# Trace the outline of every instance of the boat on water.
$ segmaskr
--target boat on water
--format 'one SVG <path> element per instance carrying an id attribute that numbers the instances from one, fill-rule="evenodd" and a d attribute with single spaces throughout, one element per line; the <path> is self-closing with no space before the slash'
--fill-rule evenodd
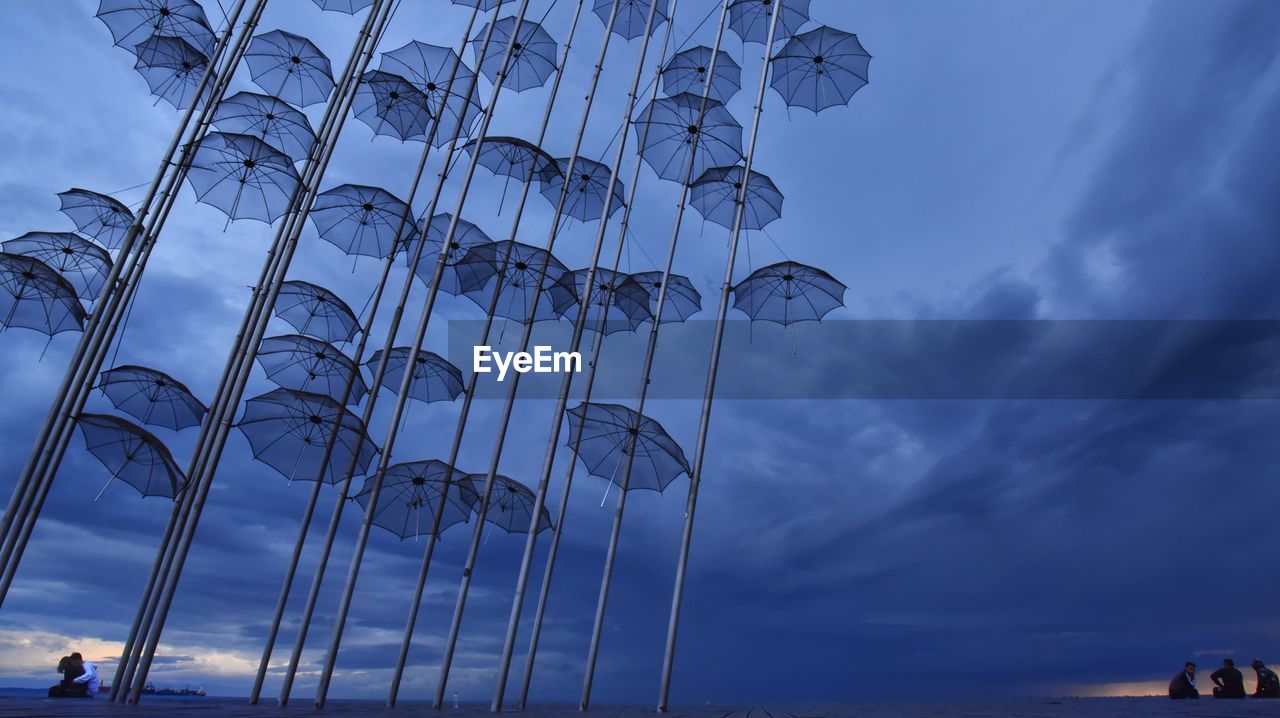
<path id="1" fill-rule="evenodd" d="M 162 688 L 158 688 L 152 683 L 149 682 L 143 685 L 142 695 L 161 696 L 205 697 L 206 693 L 202 685 L 193 690 L 188 686 L 182 689 Z M 104 693 L 109 692 L 111 687 L 107 684 L 100 684 L 98 693 Z"/>

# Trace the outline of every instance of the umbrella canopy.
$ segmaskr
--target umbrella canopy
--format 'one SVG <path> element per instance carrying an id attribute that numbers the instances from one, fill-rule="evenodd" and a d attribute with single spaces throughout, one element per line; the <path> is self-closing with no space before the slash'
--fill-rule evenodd
<path id="1" fill-rule="evenodd" d="M 389 136 L 403 141 L 424 139 L 429 131 L 432 118 L 427 97 L 406 79 L 398 75 L 380 70 L 369 70 L 362 76 L 353 105 L 356 116 L 378 135 Z"/>
<path id="2" fill-rule="evenodd" d="M 111 473 L 112 479 L 126 482 L 144 496 L 161 496 L 172 499 L 182 490 L 186 482 L 184 475 L 174 461 L 169 451 L 157 437 L 129 421 L 110 415 L 83 413 L 77 417 L 77 424 L 89 450 Z"/>
<path id="3" fill-rule="evenodd" d="M 432 145 L 441 148 L 451 142 L 455 136 L 465 136 L 483 108 L 473 99 L 476 73 L 451 49 L 414 40 L 401 47 L 382 54 L 379 69 L 404 77 L 416 86 L 428 99 L 428 108 L 432 116 L 440 119 Z M 451 74 L 454 78 L 453 85 L 449 85 Z"/>
<path id="4" fill-rule="evenodd" d="M 690 202 L 705 219 L 732 230 L 743 185 L 743 166 L 736 165 L 729 167 L 716 167 L 708 169 L 691 185 Z M 749 230 L 761 229 L 781 217 L 781 209 L 784 198 L 781 192 L 766 175 L 752 170 L 747 181 L 741 228 Z"/>
<path id="5" fill-rule="evenodd" d="M 497 291 L 495 315 L 521 322 L 527 322 L 537 300 L 536 312 L 532 317 L 534 321 L 558 319 L 577 303 L 577 297 L 559 281 L 568 269 L 547 251 L 528 245 L 510 241 L 503 241 L 473 247 L 456 267 L 464 295 L 487 312 Z"/>
<path id="6" fill-rule="evenodd" d="M 626 490 L 653 490 L 661 492 L 680 475 L 691 471 L 681 448 L 657 421 L 618 404 L 584 403 L 569 410 L 570 434 L 568 444 L 592 474 L 605 479 Z M 628 455 L 634 455 L 629 479 L 625 487 L 621 467 Z"/>
<path id="7" fill-rule="evenodd" d="M 559 201 L 567 181 L 568 187 L 561 213 L 585 222 L 600 219 L 604 213 L 611 170 L 608 166 L 579 156 L 573 164 L 571 177 L 567 177 L 571 158 L 557 158 L 555 170 L 548 168 L 540 177 L 541 193 L 554 207 Z M 622 180 L 615 180 L 612 194 L 607 200 L 608 210 L 606 215 L 610 216 L 625 204 L 625 193 Z"/>
<path id="8" fill-rule="evenodd" d="M 200 425 L 207 409 L 185 385 L 164 372 L 146 367 L 134 365 L 123 365 L 100 372 L 97 386 L 111 402 L 115 408 L 132 416 L 145 424 L 164 427 L 174 431 Z"/>
<path id="9" fill-rule="evenodd" d="M 325 101 L 335 86 L 330 61 L 318 47 L 307 38 L 280 30 L 275 30 L 254 36 L 245 54 L 245 60 L 254 83 L 266 92 L 298 107 L 304 107 Z"/>
<path id="10" fill-rule="evenodd" d="M 707 97 L 725 104 L 741 87 L 741 68 L 728 53 L 721 51 L 715 53 L 714 72 L 712 68 L 713 49 L 705 46 L 697 46 L 673 55 L 661 74 L 663 92 L 669 97 L 687 92 L 700 97 L 706 88 L 708 78 L 712 79 Z"/>
<path id="11" fill-rule="evenodd" d="M 73 188 L 57 194 L 60 201 L 60 211 L 71 219 L 80 233 L 93 238 L 112 252 L 120 246 L 134 220 L 134 214 L 122 203 L 108 195 L 80 188 Z"/>
<path id="12" fill-rule="evenodd" d="M 46 264 L 32 257 L 0 252 L 0 326 L 29 328 L 53 336 L 64 331 L 81 330 L 86 314 L 72 285 Z"/>
<path id="13" fill-rule="evenodd" d="M 477 225 L 460 218 L 457 223 L 446 254 L 446 265 L 441 281 L 441 289 L 456 296 L 464 290 L 456 267 L 472 248 L 490 243 L 490 239 Z M 427 244 L 422 251 L 422 258 L 415 269 L 416 276 L 425 283 L 430 284 L 436 269 L 435 258 L 439 256 L 453 216 L 448 213 L 440 213 L 433 216 L 428 224 L 420 220 L 412 241 L 425 240 Z M 412 252 L 406 252 L 406 261 L 410 260 Z"/>
<path id="14" fill-rule="evenodd" d="M 55 270 L 75 288 L 79 297 L 96 298 L 104 285 L 112 267 L 111 256 L 101 246 L 76 234 L 67 232 L 29 232 L 19 237 L 0 244 L 5 252 L 33 257 Z"/>
<path id="15" fill-rule="evenodd" d="M 558 283 L 579 301 L 587 301 L 588 306 L 585 327 L 591 330 L 598 330 L 603 320 L 603 331 L 607 334 L 622 331 L 633 331 L 650 318 L 648 295 L 644 288 L 625 274 L 597 267 L 590 294 L 586 294 L 587 268 L 564 273 Z"/>
<path id="16" fill-rule="evenodd" d="M 214 36 L 202 7 L 196 0 L 100 0 L 99 8 L 95 16 L 105 24 L 112 35 L 115 45 L 132 51 L 151 36 L 178 38 L 187 42 L 207 56 L 212 52 L 215 43 Z"/>
<path id="17" fill-rule="evenodd" d="M 492 136 L 484 138 L 478 142 L 474 140 L 468 142 L 460 148 L 467 152 L 478 152 L 477 163 L 498 175 L 508 177 L 522 182 L 540 178 L 548 180 L 560 171 L 556 159 L 532 143 L 515 137 Z"/>
<path id="18" fill-rule="evenodd" d="M 227 214 L 230 221 L 243 218 L 272 223 L 286 212 L 300 179 L 289 157 L 257 138 L 248 135 L 210 131 L 199 141 L 186 178 L 196 193 L 198 201 L 215 207 Z"/>
<path id="19" fill-rule="evenodd" d="M 557 43 L 538 23 L 521 20 L 517 28 L 516 17 L 509 16 L 500 19 L 493 23 L 492 35 L 486 49 L 483 39 L 489 35 L 489 25 L 482 28 L 470 42 L 478 69 L 492 82 L 496 81 L 509 45 L 511 49 L 502 86 L 518 92 L 542 86 L 556 69 L 558 48 Z"/>
<path id="20" fill-rule="evenodd" d="M 333 11 L 351 15 L 371 6 L 374 0 L 313 0 L 317 6 L 326 11 Z"/>
<path id="21" fill-rule="evenodd" d="M 407 204 L 384 189 L 365 185 L 344 184 L 317 195 L 309 216 L 320 237 L 350 255 L 359 255 L 382 259 L 390 257 L 399 247 L 400 241 L 414 231 L 411 210 Z"/>
<path id="22" fill-rule="evenodd" d="M 295 161 L 308 157 L 316 138 L 307 116 L 279 98 L 252 92 L 243 91 L 221 101 L 216 108 L 213 124 L 218 130 L 257 137 Z"/>
<path id="23" fill-rule="evenodd" d="M 484 13 L 497 7 L 508 0 L 450 0 L 455 5 L 459 5 L 468 7 L 477 8 Z"/>
<path id="24" fill-rule="evenodd" d="M 268 377 L 276 384 L 284 388 L 322 394 L 336 401 L 341 400 L 348 381 L 353 382 L 347 403 L 358 403 L 368 389 L 356 363 L 327 342 L 303 335 L 292 334 L 263 338 L 256 357 Z"/>
<path id="25" fill-rule="evenodd" d="M 345 469 L 355 460 L 355 476 L 364 475 L 378 450 L 368 436 L 360 419 L 328 397 L 307 392 L 281 388 L 246 401 L 243 415 L 237 426 L 249 442 L 255 458 L 267 464 L 289 479 L 320 480 L 333 485 L 345 479 Z M 321 475 L 319 466 L 327 444 L 332 438 L 334 442 L 333 452 Z"/>
<path id="26" fill-rule="evenodd" d="M 733 288 L 734 307 L 749 315 L 752 320 L 767 321 L 788 325 L 802 321 L 818 320 L 832 310 L 843 305 L 843 296 L 847 287 L 823 270 L 790 261 L 786 261 L 758 269 Z"/>
<path id="27" fill-rule="evenodd" d="M 527 533 L 532 522 L 535 496 L 528 488 L 519 482 L 502 475 L 495 475 L 489 505 L 485 517 L 486 521 L 510 533 Z M 537 529 L 538 533 L 553 526 L 549 512 L 544 505 L 540 514 Z M 468 477 L 478 495 L 482 492 L 487 479 L 485 474 L 472 474 Z"/>
<path id="28" fill-rule="evenodd" d="M 667 279 L 667 291 L 663 302 L 662 315 L 660 319 L 661 323 L 682 322 L 700 310 L 701 297 L 688 278 L 678 274 L 670 274 Z M 646 292 L 648 310 L 651 316 L 657 313 L 658 295 L 663 285 L 663 272 L 651 271 L 631 274 L 631 279 Z"/>
<path id="29" fill-rule="evenodd" d="M 768 39 L 769 28 L 774 9 L 773 0 L 734 0 L 730 6 L 730 27 L 744 43 L 765 43 Z M 785 0 L 778 12 L 778 21 L 774 41 L 781 40 L 791 36 L 808 21 L 810 0 Z"/>
<path id="30" fill-rule="evenodd" d="M 208 57 L 202 52 L 182 38 L 155 35 L 148 38 L 135 48 L 136 60 L 134 68 L 147 83 L 152 95 L 164 100 L 179 110 L 186 109 L 195 98 L 195 94 L 207 67 Z M 206 84 L 197 106 L 207 99 L 211 87 Z"/>
<path id="31" fill-rule="evenodd" d="M 688 177 L 697 179 L 707 168 L 734 164 L 742 158 L 742 128 L 721 103 L 708 99 L 704 104 L 700 95 L 683 93 L 672 97 L 655 99 L 644 109 L 634 125 L 642 157 L 663 180 L 684 181 L 691 153 L 693 165 Z"/>
<path id="32" fill-rule="evenodd" d="M 824 26 L 796 36 L 789 40 L 772 60 L 773 68 L 771 87 L 779 93 L 788 106 L 806 108 L 816 113 L 829 107 L 847 105 L 855 93 L 868 83 L 870 56 L 860 43 L 856 35 Z"/>
<path id="33" fill-rule="evenodd" d="M 395 464 L 386 470 L 373 523 L 404 539 L 431 534 L 438 506 L 443 502 L 438 533 L 454 525 L 469 521 L 470 515 L 480 501 L 473 485 L 465 473 L 438 459 Z M 367 508 L 372 489 L 371 478 L 354 498 L 363 507 Z"/>
<path id="34" fill-rule="evenodd" d="M 429 351 L 419 350 L 413 362 L 413 376 L 410 384 L 409 397 L 427 403 L 455 400 L 464 390 L 464 383 L 461 371 L 442 357 Z M 390 351 L 382 381 L 382 387 L 394 393 L 399 391 L 405 368 L 410 362 L 411 347 L 396 347 Z M 372 373 L 382 361 L 383 351 L 378 349 L 365 364 Z"/>
<path id="35" fill-rule="evenodd" d="M 667 0 L 616 0 L 617 8 L 613 28 L 613 32 L 628 40 L 641 36 L 644 33 L 652 2 L 657 4 L 651 31 L 656 29 L 667 19 L 666 8 Z M 615 0 L 595 0 L 593 10 L 603 23 L 607 23 L 614 4 Z"/>
<path id="36" fill-rule="evenodd" d="M 300 333 L 315 337 L 328 342 L 350 342 L 360 330 L 359 322 L 348 305 L 330 290 L 311 283 L 299 280 L 288 280 L 282 283 L 273 308 L 275 315 L 291 325 Z"/>

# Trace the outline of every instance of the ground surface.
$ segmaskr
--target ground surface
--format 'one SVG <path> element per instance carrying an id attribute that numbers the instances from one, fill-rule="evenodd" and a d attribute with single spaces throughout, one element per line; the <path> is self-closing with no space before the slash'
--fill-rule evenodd
<path id="1" fill-rule="evenodd" d="M 954 716 L 958 718 L 992 718 L 1006 716 L 1026 718 L 1118 718 L 1132 716 L 1280 716 L 1280 701 L 1217 701 L 1210 699 L 1177 702 L 1157 698 L 1034 699 L 986 704 L 976 703 L 952 704 L 863 704 L 833 707 L 812 706 L 766 707 L 703 707 L 671 710 L 670 718 L 916 718 L 926 716 Z M 334 701 L 322 712 L 303 705 L 282 709 L 272 706 L 248 706 L 242 699 L 153 699 L 135 707 L 113 705 L 100 700 L 0 698 L 0 717 L 47 718 L 103 716 L 113 718 L 176 716 L 183 718 L 300 718 L 314 716 L 440 716 L 444 718 L 477 718 L 493 716 L 483 705 L 432 713 L 425 704 L 404 704 L 392 711 L 375 702 Z M 647 718 L 656 714 L 649 708 L 601 706 L 592 710 L 590 715 L 611 718 Z M 583 715 L 571 707 L 548 707 L 506 713 L 527 718 L 569 718 Z"/>

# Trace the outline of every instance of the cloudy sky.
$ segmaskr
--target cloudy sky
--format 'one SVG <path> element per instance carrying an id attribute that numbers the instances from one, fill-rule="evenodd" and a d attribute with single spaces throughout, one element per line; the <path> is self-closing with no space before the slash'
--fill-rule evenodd
<path id="1" fill-rule="evenodd" d="M 848 381 L 836 346 L 812 325 L 732 343 L 724 361 L 749 360 L 754 342 L 793 342 L 792 369 L 822 366 L 804 400 L 727 399 L 716 406 L 694 542 L 672 701 L 842 701 L 900 696 L 1095 694 L 1158 690 L 1185 660 L 1274 658 L 1276 573 L 1275 403 L 1225 395 L 1157 401 L 1054 399 L 822 399 L 824 384 Z M 873 56 L 871 82 L 848 106 L 813 115 L 767 95 L 756 165 L 786 193 L 783 219 L 748 238 L 734 276 L 785 258 L 823 267 L 851 288 L 831 320 L 946 319 L 1214 320 L 1279 318 L 1280 229 L 1280 4 L 1263 0 L 1030 3 L 1017 0 L 812 0 L 813 20 L 856 33 Z M 149 96 L 128 52 L 114 47 L 90 0 L 13 5 L 0 32 L 0 237 L 71 228 L 53 194 L 76 185 L 138 201 L 178 117 Z M 6 685 L 49 685 L 56 657 L 74 648 L 103 662 L 118 654 L 168 510 L 117 485 L 94 499 L 109 476 L 75 438 L 0 620 L 0 675 Z M 231 435 L 152 675 L 159 685 L 204 684 L 213 694 L 246 694 L 309 487 L 255 462 L 242 435 Z M 169 370 L 208 399 L 273 233 L 263 223 L 227 221 L 185 188 L 148 270 L 116 360 Z M 661 494 L 637 493 L 629 503 L 596 681 L 597 702 L 651 702 L 656 696 L 687 478 Z M 573 700 L 580 686 L 614 495 L 582 471 L 574 485 L 533 695 L 535 700 Z M 333 696 L 384 696 L 423 545 L 379 531 L 372 537 L 333 685 Z M 0 482 L 19 472 L 75 340 L 10 329 L 0 334 Z M 495 532 L 483 544 L 449 688 L 467 699 L 490 696 L 523 538 Z M 402 698 L 421 699 L 433 691 L 469 529 L 445 532 L 433 569 Z M 362 182 L 405 194 L 421 147 L 378 137 L 352 119 L 323 183 Z M 622 269 L 649 270 L 666 254 L 677 191 L 644 169 Z M 611 158 L 639 42 L 613 41 L 582 151 L 593 159 Z M 587 9 L 544 146 L 555 156 L 569 155 L 603 26 Z M 378 275 L 374 262 L 347 258 L 308 229 L 289 275 L 330 286 L 359 309 Z M 349 50 L 359 19 L 320 11 L 308 0 L 273 0 L 261 25 L 308 35 L 339 65 Z M 706 318 L 724 272 L 725 231 L 690 214 L 679 241 L 676 266 L 703 293 Z M 532 483 L 543 458 L 552 405 L 532 395 L 518 406 L 501 471 Z M 454 46 L 468 13 L 441 0 L 404 3 L 380 49 L 415 39 Z M 413 406 L 394 459 L 445 458 L 458 406 Z M 482 170 L 463 213 L 496 239 L 510 237 L 512 195 Z M 960 365 L 1014 363 L 1026 346 L 993 344 L 976 353 L 922 352 L 909 370 L 944 376 Z M 501 95 L 493 132 L 533 138 L 547 89 Z M 486 466 L 501 403 L 478 401 L 458 464 L 476 472 Z M 296 696 L 310 696 L 341 586 L 328 581 Z M 648 407 L 691 455 L 699 403 L 673 397 Z M 712 0 L 682 0 L 674 20 L 677 43 L 710 43 Z M 596 225 L 575 225 L 558 237 L 556 254 L 571 268 L 587 263 Z M 1150 350 L 1149 376 L 1201 359 L 1196 342 L 1172 342 Z M 531 14 L 562 42 L 576 2 L 533 0 Z M 517 237 L 542 245 L 554 210 L 535 194 Z M 731 37 L 724 44 L 754 88 L 762 52 Z M 358 519 L 347 511 L 332 573 L 345 572 Z M 440 319 L 476 319 L 476 306 L 447 296 L 437 306 Z M 689 374 L 704 370 L 705 348 L 672 342 L 659 351 L 686 353 Z M 184 464 L 196 432 L 161 433 Z M 1265 355 L 1238 368 L 1261 383 L 1276 376 Z M 745 126 L 754 100 L 748 88 L 728 104 Z M 427 346 L 446 352 L 448 321 L 433 321 Z M 375 414 L 371 434 L 381 443 L 389 401 Z M 245 397 L 272 388 L 257 368 Z M 560 455 L 553 477 L 552 506 L 569 457 Z M 288 653 L 296 623 L 283 631 L 276 660 Z M 453 181 L 441 204 L 457 202 Z"/>

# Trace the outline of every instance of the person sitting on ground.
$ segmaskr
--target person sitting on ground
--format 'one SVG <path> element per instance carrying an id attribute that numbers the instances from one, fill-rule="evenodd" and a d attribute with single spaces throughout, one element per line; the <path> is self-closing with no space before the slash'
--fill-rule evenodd
<path id="1" fill-rule="evenodd" d="M 98 692 L 100 683 L 96 664 L 84 660 L 80 653 L 72 653 L 71 659 L 82 667 L 83 671 L 81 675 L 75 679 L 75 683 L 84 685 L 87 689 L 87 693 L 88 697 L 94 697 Z"/>
<path id="2" fill-rule="evenodd" d="M 1197 699 L 1201 696 L 1195 686 L 1195 677 L 1196 665 L 1192 662 L 1186 662 L 1183 671 L 1179 672 L 1169 683 L 1169 698 L 1174 699 Z"/>
<path id="3" fill-rule="evenodd" d="M 1257 698 L 1280 698 L 1280 680 L 1275 672 L 1266 667 L 1264 663 L 1260 660 L 1254 660 L 1251 665 L 1257 675 L 1257 686 L 1253 696 Z"/>
<path id="4" fill-rule="evenodd" d="M 49 688 L 48 693 L 49 698 L 60 697 L 82 697 L 86 695 L 86 690 L 84 686 L 75 682 L 75 679 L 82 675 L 84 668 L 69 655 L 61 658 L 56 669 L 62 676 L 60 683 Z"/>
<path id="5" fill-rule="evenodd" d="M 1233 699 L 1246 697 L 1241 671 L 1235 668 L 1233 660 L 1228 658 L 1223 660 L 1223 666 L 1212 673 L 1210 677 L 1215 686 L 1212 691 L 1215 698 Z"/>

